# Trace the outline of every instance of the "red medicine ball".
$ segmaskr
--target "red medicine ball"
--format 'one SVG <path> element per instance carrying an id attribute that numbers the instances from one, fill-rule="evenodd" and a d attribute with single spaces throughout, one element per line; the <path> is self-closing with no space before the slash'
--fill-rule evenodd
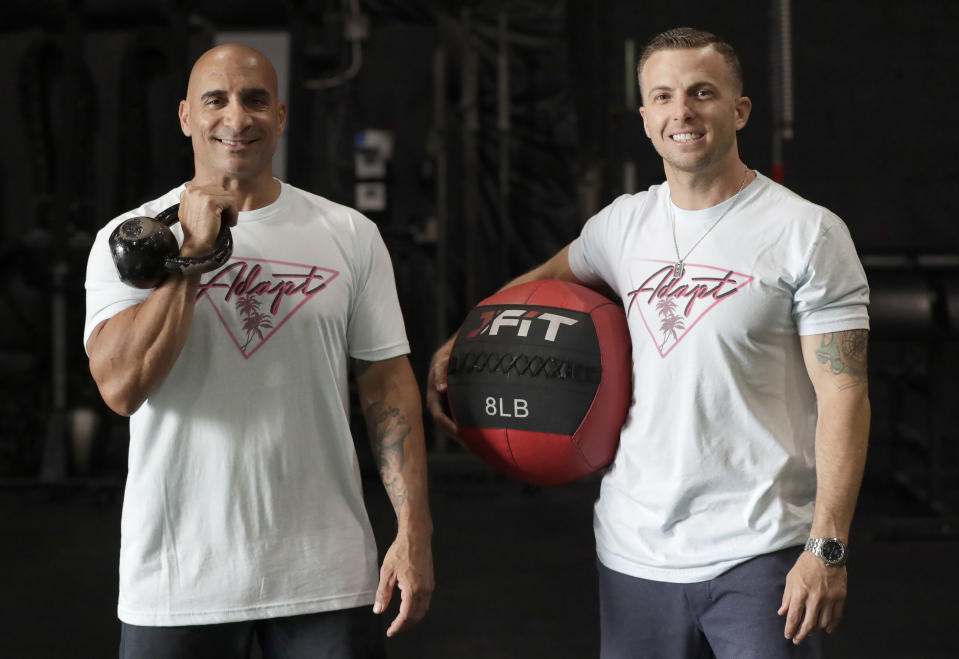
<path id="1" fill-rule="evenodd" d="M 505 289 L 480 302 L 467 317 L 454 344 L 448 367 L 448 395 L 452 418 L 456 421 L 462 441 L 483 460 L 510 476 L 535 485 L 552 485 L 578 479 L 608 465 L 614 457 L 631 398 L 631 349 L 625 315 L 621 306 L 586 287 L 558 280 L 541 280 Z"/>

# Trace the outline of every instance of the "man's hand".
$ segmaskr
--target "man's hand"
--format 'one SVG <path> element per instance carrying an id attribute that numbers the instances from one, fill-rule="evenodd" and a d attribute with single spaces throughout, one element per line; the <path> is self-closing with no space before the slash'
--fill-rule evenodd
<path id="1" fill-rule="evenodd" d="M 804 551 L 788 574 L 781 607 L 778 611 L 778 615 L 786 615 L 785 637 L 797 645 L 808 636 L 821 629 L 832 634 L 841 620 L 847 592 L 847 567 L 826 567 L 819 558 L 808 552 Z"/>
<path id="2" fill-rule="evenodd" d="M 213 249 L 222 222 L 226 222 L 229 226 L 235 226 L 237 222 L 237 202 L 234 194 L 215 184 L 204 184 L 188 183 L 181 195 L 178 215 L 183 229 L 184 238 L 180 253 L 185 256 L 194 256 L 207 253 Z"/>
<path id="3" fill-rule="evenodd" d="M 398 614 L 391 624 L 386 633 L 389 638 L 410 627 L 423 618 L 428 610 L 432 593 L 435 587 L 429 533 L 406 533 L 401 531 L 387 552 L 380 570 L 379 584 L 375 597 L 374 614 L 382 614 L 389 605 L 395 585 L 400 588 L 401 601 Z"/>
<path id="4" fill-rule="evenodd" d="M 448 388 L 447 377 L 447 370 L 454 339 L 450 339 L 437 350 L 433 357 L 429 368 L 426 395 L 427 407 L 439 430 L 448 437 L 459 441 L 457 435 L 457 426 L 447 413 L 446 402 L 446 393 Z"/>
<path id="5" fill-rule="evenodd" d="M 387 636 L 392 636 L 416 623 L 426 614 L 434 587 L 434 578 L 430 545 L 433 528 L 428 506 L 425 445 L 422 418 L 422 402 L 414 374 L 406 355 L 373 362 L 354 360 L 358 397 L 365 416 L 373 454 L 388 496 L 396 514 L 398 533 L 383 560 L 373 611 L 379 615 L 388 608 L 395 585 L 402 591 L 399 612 L 387 631 Z"/>

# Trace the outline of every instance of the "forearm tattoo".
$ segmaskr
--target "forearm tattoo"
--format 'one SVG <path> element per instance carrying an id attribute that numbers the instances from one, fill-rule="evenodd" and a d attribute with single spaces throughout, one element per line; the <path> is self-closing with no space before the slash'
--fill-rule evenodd
<path id="1" fill-rule="evenodd" d="M 828 368 L 835 377 L 835 384 L 841 390 L 865 384 L 867 380 L 867 357 L 868 331 L 860 329 L 833 333 L 823 334 L 821 344 L 817 348 L 815 354 L 817 360 L 824 368 Z"/>
<path id="2" fill-rule="evenodd" d="M 411 430 L 409 423 L 400 409 L 390 406 L 380 400 L 367 406 L 364 412 L 373 454 L 380 472 L 383 482 L 394 508 L 398 510 L 406 503 L 408 492 L 402 473 L 405 462 L 405 441 Z"/>

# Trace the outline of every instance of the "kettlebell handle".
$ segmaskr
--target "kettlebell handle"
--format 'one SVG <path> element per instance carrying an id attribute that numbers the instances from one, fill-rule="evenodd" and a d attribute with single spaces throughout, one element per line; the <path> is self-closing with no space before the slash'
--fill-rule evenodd
<path id="1" fill-rule="evenodd" d="M 122 282 L 138 288 L 153 288 L 163 282 L 169 274 L 193 275 L 215 270 L 227 262 L 233 251 L 232 234 L 228 225 L 222 221 L 212 252 L 203 255 L 187 257 L 179 256 L 179 246 L 169 227 L 178 221 L 179 204 L 175 204 L 158 214 L 156 218 L 140 217 L 129 218 L 116 227 L 109 239 L 112 256 Z"/>
<path id="2" fill-rule="evenodd" d="M 226 263 L 232 253 L 233 247 L 232 234 L 228 225 L 221 221 L 220 229 L 215 242 L 213 251 L 205 255 L 190 257 L 185 257 L 177 255 L 169 257 L 164 260 L 164 270 L 169 273 L 186 275 L 200 274 L 214 270 Z M 176 204 L 159 213 L 156 219 L 169 227 L 179 221 L 178 212 L 179 204 Z"/>

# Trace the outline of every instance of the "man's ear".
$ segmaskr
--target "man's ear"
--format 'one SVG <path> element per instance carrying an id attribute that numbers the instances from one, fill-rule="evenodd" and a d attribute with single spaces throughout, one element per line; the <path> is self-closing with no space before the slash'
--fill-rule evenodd
<path id="1" fill-rule="evenodd" d="M 280 103 L 278 109 L 278 113 L 280 125 L 280 136 L 285 132 L 287 117 L 287 105 L 284 103 Z"/>
<path id="2" fill-rule="evenodd" d="M 178 113 L 181 130 L 186 137 L 191 137 L 192 133 L 189 124 L 189 116 L 190 110 L 188 101 L 182 99 L 179 104 Z"/>
<path id="3" fill-rule="evenodd" d="M 751 101 L 748 97 L 742 96 L 736 100 L 736 131 L 741 130 L 747 123 L 750 115 L 752 106 Z"/>
<path id="4" fill-rule="evenodd" d="M 650 138 L 650 135 L 645 114 L 645 110 L 644 106 L 640 106 L 639 111 L 643 121 L 644 131 L 647 137 Z"/>

